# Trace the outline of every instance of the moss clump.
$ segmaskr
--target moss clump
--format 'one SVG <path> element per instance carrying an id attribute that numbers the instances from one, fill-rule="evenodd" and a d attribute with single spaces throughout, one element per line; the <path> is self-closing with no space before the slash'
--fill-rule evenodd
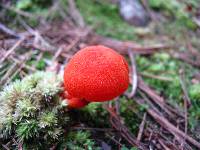
<path id="1" fill-rule="evenodd" d="M 62 80 L 55 74 L 53 73 L 39 72 L 36 73 L 28 76 L 23 79 L 24 80 L 14 82 L 6 87 L 4 89 L 0 94 L 0 137 L 3 141 L 7 142 L 13 139 L 22 143 L 23 147 L 28 149 L 33 148 L 40 149 L 40 146 L 44 146 L 48 149 L 53 143 L 58 142 L 59 137 L 64 133 L 64 127 L 66 127 L 68 122 L 68 114 L 66 114 L 66 111 L 63 111 L 64 107 L 62 99 L 59 96 L 59 94 L 62 90 L 61 86 Z M 12 146 L 13 149 L 17 148 L 17 146 Z"/>
<path id="2" fill-rule="evenodd" d="M 74 132 L 69 132 L 67 140 L 63 141 L 63 142 L 59 147 L 58 149 L 63 150 L 63 149 L 76 150 L 83 150 L 88 149 L 86 150 L 91 150 L 96 149 L 94 150 L 98 150 L 102 149 L 100 147 L 96 147 L 95 144 L 94 140 L 91 139 L 91 135 L 90 132 L 86 131 L 72 131 Z M 75 139 L 77 140 L 74 140 Z"/>
<path id="3" fill-rule="evenodd" d="M 167 98 L 170 102 L 174 103 L 178 103 L 182 101 L 181 96 L 182 91 L 178 72 L 180 67 L 178 61 L 175 60 L 170 57 L 169 54 L 163 52 L 161 53 L 157 53 L 148 58 L 146 57 L 139 57 L 136 59 L 137 61 L 139 72 L 141 72 L 148 75 L 148 74 L 157 76 L 169 79 L 169 81 L 161 80 L 154 78 L 144 78 L 145 81 L 152 87 L 156 89 L 159 93 Z"/>
<path id="4" fill-rule="evenodd" d="M 41 150 L 49 149 L 56 146 L 57 149 L 81 150 L 88 149 L 98 149 L 95 142 L 91 137 L 90 132 L 82 131 L 77 131 L 71 130 L 71 126 L 77 123 L 77 113 L 81 112 L 82 117 L 87 116 L 88 114 L 97 116 L 100 111 L 100 105 L 97 106 L 91 105 L 81 111 L 75 109 L 75 114 L 71 111 L 67 111 L 66 108 L 67 105 L 60 96 L 60 94 L 62 91 L 62 82 L 61 78 L 57 75 L 53 73 L 47 72 L 38 72 L 24 78 L 24 79 L 20 81 L 16 81 L 5 87 L 3 91 L 0 94 L 0 145 L 9 143 L 11 144 L 7 145 L 10 149 L 17 149 L 21 144 L 23 149 L 43 149 Z M 86 122 L 92 122 L 92 118 L 91 116 L 90 120 L 86 118 Z M 102 112 L 103 117 L 106 114 Z M 91 123 L 96 125 L 96 122 Z M 100 123 L 105 124 L 104 121 Z M 98 120 L 95 117 L 94 120 Z"/>
<path id="5" fill-rule="evenodd" d="M 191 99 L 195 100 L 199 100 L 200 98 L 200 84 L 193 84 L 195 85 L 191 85 L 189 90 L 189 94 L 191 98 Z"/>

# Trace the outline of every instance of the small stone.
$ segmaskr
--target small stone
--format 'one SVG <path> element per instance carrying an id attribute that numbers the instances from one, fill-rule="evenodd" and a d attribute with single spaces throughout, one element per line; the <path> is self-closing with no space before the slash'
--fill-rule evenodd
<path id="1" fill-rule="evenodd" d="M 148 22 L 149 24 L 150 19 L 149 15 L 147 13 L 144 8 L 138 0 L 121 0 L 119 1 L 120 13 L 124 20 L 128 22 L 130 24 L 137 26 L 147 26 Z"/>

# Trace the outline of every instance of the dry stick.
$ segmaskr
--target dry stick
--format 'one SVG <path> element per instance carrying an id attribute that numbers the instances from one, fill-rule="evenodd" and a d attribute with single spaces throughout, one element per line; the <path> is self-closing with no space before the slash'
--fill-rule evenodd
<path id="1" fill-rule="evenodd" d="M 144 127 L 141 127 L 142 126 L 144 126 L 142 124 L 144 124 L 144 122 L 147 123 L 149 122 L 146 122 L 146 112 L 143 116 L 142 118 L 141 115 L 138 115 L 137 112 L 134 111 L 134 108 L 133 110 L 131 106 L 128 106 L 128 109 L 137 115 L 138 118 L 142 120 L 141 124 L 140 124 L 140 129 L 138 133 L 137 139 L 136 140 L 140 142 L 141 138 L 139 134 L 141 134 L 142 135 L 144 131 Z M 152 124 L 147 124 L 148 127 L 150 126 L 152 128 Z M 147 128 L 147 131 L 151 132 L 149 131 L 152 129 L 149 128 Z M 144 119 L 145 121 L 143 121 Z"/>
<path id="2" fill-rule="evenodd" d="M 24 64 L 22 64 L 23 68 L 27 69 L 33 72 L 35 72 L 37 70 L 31 66 Z M 9 58 L 16 62 L 18 64 L 20 64 L 20 60 L 17 59 L 12 56 L 9 57 Z"/>
<path id="3" fill-rule="evenodd" d="M 12 81 L 13 78 L 26 66 L 25 63 L 30 57 L 32 53 L 30 52 L 32 51 L 29 52 L 26 54 L 24 59 L 20 61 L 18 60 L 19 61 L 15 61 L 18 59 L 14 60 L 16 59 L 12 59 L 16 62 L 14 63 L 17 63 L 19 67 L 18 68 L 10 77 L 5 84 L 7 84 Z"/>
<path id="4" fill-rule="evenodd" d="M 166 119 L 162 116 L 158 115 L 155 111 L 151 109 L 147 109 L 147 111 L 160 125 L 173 134 L 180 136 L 183 138 L 184 138 L 189 142 L 195 146 L 200 149 L 200 143 L 198 142 L 194 139 L 180 130 L 178 129 L 173 125 Z"/>
<path id="5" fill-rule="evenodd" d="M 165 104 L 167 103 L 165 103 L 163 98 L 156 94 L 156 92 L 146 85 L 142 79 L 140 78 L 139 77 L 139 82 L 138 87 L 144 92 L 158 105 L 172 118 L 176 117 L 175 116 L 174 113 L 180 116 L 184 117 L 184 115 L 179 112 L 176 109 L 176 111 L 172 108 L 167 105 Z"/>
<path id="6" fill-rule="evenodd" d="M 61 53 L 62 53 L 64 49 L 63 46 L 60 46 L 59 48 L 54 55 L 55 56 L 51 59 L 53 60 L 51 61 L 46 69 L 46 71 L 54 72 L 58 73 L 60 69 L 60 65 L 57 60 L 57 59 Z"/>
<path id="7" fill-rule="evenodd" d="M 161 138 L 162 138 L 166 141 L 170 142 L 170 144 L 174 146 L 175 148 L 175 146 L 171 141 L 161 134 L 161 130 L 158 134 L 160 137 Z M 147 128 L 147 131 L 152 132 L 150 131 L 154 129 L 152 128 L 154 128 L 152 124 L 150 124 L 147 122 L 146 121 L 147 126 L 151 128 Z M 137 98 L 135 99 L 138 104 L 143 104 L 145 103 L 141 100 L 143 99 L 139 99 Z M 138 117 L 138 118 L 142 119 L 141 116 L 136 113 L 136 114 Z M 135 113 L 131 107 L 130 105 L 128 108 Z M 151 136 L 149 139 L 150 142 L 151 138 Z M 159 115 L 161 115 L 160 113 Z M 156 113 L 156 110 L 155 111 Z"/>
<path id="8" fill-rule="evenodd" d="M 68 6 L 69 11 L 68 12 L 70 16 L 71 16 L 73 20 L 78 26 L 83 28 L 84 26 L 85 28 L 85 24 L 84 20 L 76 6 L 75 2 L 73 1 L 75 0 L 68 0 L 68 2 L 69 8 Z"/>
<path id="9" fill-rule="evenodd" d="M 191 105 L 191 101 L 188 95 L 185 84 L 183 80 L 184 80 L 184 73 L 182 69 L 180 72 L 180 81 L 181 85 L 184 95 L 183 99 L 184 101 L 184 107 L 185 113 L 184 111 L 185 125 L 185 134 L 187 134 L 188 124 L 188 104 L 190 106 Z"/>
<path id="10" fill-rule="evenodd" d="M 165 77 L 152 74 L 145 72 L 140 72 L 140 75 L 148 78 L 151 78 L 164 81 L 168 82 L 172 82 L 174 80 L 171 78 Z"/>
<path id="11" fill-rule="evenodd" d="M 188 36 L 190 34 L 187 32 L 184 34 L 186 46 L 189 52 L 193 55 L 197 56 L 198 57 L 199 56 L 200 58 L 200 54 L 199 54 L 198 50 L 196 50 L 192 45 Z"/>
<path id="12" fill-rule="evenodd" d="M 57 58 L 64 52 L 68 52 L 69 51 L 74 47 L 75 47 L 80 40 L 81 37 L 79 36 L 74 40 L 66 47 L 61 46 L 55 54 L 52 60 L 52 62 L 56 61 Z"/>
<path id="13" fill-rule="evenodd" d="M 161 139 L 158 139 L 158 140 L 162 147 L 166 150 L 171 150 L 171 149 L 167 147 Z"/>
<path id="14" fill-rule="evenodd" d="M 181 60 L 189 64 L 190 64 L 195 67 L 200 67 L 200 62 L 198 61 L 192 60 L 194 59 L 189 57 L 194 57 L 195 56 L 196 57 L 198 55 L 192 55 L 188 53 L 184 52 L 186 53 L 182 52 L 170 52 L 170 55 L 174 58 Z"/>
<path id="15" fill-rule="evenodd" d="M 138 93 L 143 97 L 141 98 L 144 98 L 139 100 L 141 101 L 145 104 L 148 104 L 149 108 L 150 107 L 158 113 L 160 113 L 158 109 L 149 99 L 148 97 L 147 99 L 147 97 L 144 93 L 139 90 L 138 89 Z"/>
<path id="16" fill-rule="evenodd" d="M 5 39 L 7 40 L 4 39 L 2 40 L 0 40 L 0 47 L 4 49 L 1 50 L 5 49 L 3 50 L 8 49 L 14 45 L 18 39 Z M 0 50 L 0 52 L 1 52 L 1 51 Z"/>
<path id="17" fill-rule="evenodd" d="M 160 125 L 176 137 L 181 137 L 185 139 L 189 142 L 195 146 L 200 149 L 200 143 L 188 135 L 183 132 L 177 128 L 172 124 L 165 118 L 161 115 L 157 113 L 157 112 L 152 109 L 149 109 L 148 107 L 147 112 L 147 113 L 153 117 Z M 136 102 L 139 104 L 143 104 L 140 100 L 135 98 Z M 181 139 L 180 144 L 182 141 Z"/>
<path id="18" fill-rule="evenodd" d="M 151 105 L 149 106 L 153 106 L 151 109 L 151 110 L 159 116 L 162 116 L 161 118 L 165 118 L 157 111 L 156 107 L 155 109 L 154 106 L 155 105 Z M 143 102 L 141 101 L 143 101 L 145 100 L 137 99 L 138 98 L 135 99 L 137 103 L 141 104 L 141 102 L 142 102 L 143 105 L 145 103 Z M 179 138 L 179 142 L 182 143 L 183 142 L 182 139 Z M 174 136 L 177 137 L 177 140 L 179 136 L 177 135 Z M 152 110 L 152 108 L 153 108 L 153 109 Z M 178 130 L 178 129 L 177 128 L 177 130 Z"/>
<path id="19" fill-rule="evenodd" d="M 174 135 L 173 133 L 174 137 L 173 141 L 175 145 L 177 140 L 179 144 L 179 146 L 177 143 L 178 148 L 183 150 L 183 148 L 186 143 L 184 138 L 179 136 L 175 134 Z M 177 126 L 176 128 L 179 130 L 179 129 Z"/>
<path id="20" fill-rule="evenodd" d="M 23 27 L 31 34 L 28 36 L 33 35 L 34 37 L 34 38 L 32 46 L 33 47 L 37 49 L 41 49 L 43 51 L 49 51 L 51 52 L 56 50 L 56 47 L 53 46 L 46 41 L 42 36 L 39 31 L 32 29 L 23 19 L 19 18 L 20 23 L 24 26 Z"/>
<path id="21" fill-rule="evenodd" d="M 59 56 L 63 56 L 64 53 L 62 52 L 66 52 L 70 51 L 73 47 L 75 47 L 80 40 L 82 38 L 79 36 L 77 37 L 76 38 L 76 39 L 66 47 L 62 46 L 60 46 L 58 50 L 54 55 L 53 59 L 52 57 L 52 60 L 51 64 L 53 64 L 46 69 L 49 71 L 56 71 L 58 73 L 60 69 L 59 65 L 57 61 L 57 59 Z"/>
<path id="22" fill-rule="evenodd" d="M 60 3 L 60 0 L 54 0 L 52 5 L 51 6 L 48 10 L 48 15 L 44 17 L 46 17 L 45 20 L 46 18 L 45 22 L 47 19 L 48 16 L 48 22 L 53 22 L 54 15 L 56 12 L 57 14 L 59 10 L 60 11 L 62 8 L 59 3 Z"/>
<path id="23" fill-rule="evenodd" d="M 36 19 L 38 19 L 42 16 L 36 16 L 30 13 L 17 9 L 14 7 L 1 4 L 0 5 L 1 6 L 4 8 L 14 12 L 22 16 L 29 18 Z"/>
<path id="24" fill-rule="evenodd" d="M 6 53 L 2 59 L 0 60 L 0 64 L 14 51 L 19 45 L 20 47 L 20 44 L 26 39 L 24 38 L 20 39 L 20 40 L 15 43 L 17 44 L 12 45 L 14 46 L 10 48 Z"/>
<path id="25" fill-rule="evenodd" d="M 123 145 L 119 142 L 121 141 L 117 141 L 115 138 L 115 137 L 112 136 L 112 138 L 107 132 L 106 135 L 107 136 L 113 141 L 117 144 L 122 147 Z"/>
<path id="26" fill-rule="evenodd" d="M 152 96 L 155 100 L 155 102 L 156 100 L 159 104 L 164 105 L 164 99 L 159 96 L 159 95 L 154 92 L 156 91 L 154 91 L 147 85 L 145 83 L 142 79 L 143 78 L 139 78 L 139 84 L 138 85 L 140 89 L 144 92 L 148 94 L 148 97 L 149 95 L 152 99 Z"/>
<path id="27" fill-rule="evenodd" d="M 60 56 L 64 49 L 63 46 L 60 46 L 56 52 L 52 59 L 52 62 L 56 62 L 57 58 Z"/>
<path id="28" fill-rule="evenodd" d="M 138 142 L 137 141 L 135 138 L 125 125 L 122 124 L 119 116 L 112 110 L 106 106 L 104 104 L 104 108 L 109 112 L 111 117 L 110 121 L 113 127 L 121 133 L 122 137 L 124 137 L 127 141 L 128 142 L 132 145 L 142 149 L 142 150 L 146 150 L 147 149 L 142 143 Z"/>
<path id="29" fill-rule="evenodd" d="M 65 58 L 70 59 L 72 58 L 72 54 L 61 53 L 61 56 Z"/>
<path id="30" fill-rule="evenodd" d="M 9 64 L 9 62 L 5 62 L 1 64 L 0 67 L 0 75 L 2 75 L 6 73 L 9 67 L 8 65 L 8 67 L 5 65 Z"/>
<path id="31" fill-rule="evenodd" d="M 187 109 L 188 105 L 186 97 L 182 98 L 184 99 L 184 103 L 185 115 L 185 134 L 187 134 L 188 124 L 188 107 Z"/>
<path id="32" fill-rule="evenodd" d="M 7 147 L 9 146 L 2 144 L 3 148 L 5 148 L 5 150 L 9 150 L 11 149 Z"/>
<path id="33" fill-rule="evenodd" d="M 56 51 L 56 47 L 53 46 L 44 39 L 39 32 L 40 31 L 35 31 L 31 33 L 35 36 L 33 43 L 33 46 L 37 47 L 41 47 L 43 49 L 47 49 L 51 51 Z"/>
<path id="34" fill-rule="evenodd" d="M 189 106 L 190 104 L 191 106 L 191 101 L 188 95 L 188 94 L 184 81 L 184 73 L 182 69 L 180 72 L 180 81 L 183 92 L 186 100 Z"/>
<path id="35" fill-rule="evenodd" d="M 4 84 L 11 74 L 13 74 L 13 73 L 15 70 L 17 66 L 17 63 L 14 63 L 9 69 L 6 73 L 0 80 L 0 85 L 3 85 Z"/>
<path id="36" fill-rule="evenodd" d="M 128 97 L 130 98 L 134 96 L 136 92 L 138 79 L 137 76 L 137 71 L 136 67 L 135 60 L 133 52 L 129 49 L 128 50 L 128 54 L 130 58 L 131 62 L 132 70 L 132 89 L 130 93 L 128 93 Z"/>
<path id="37" fill-rule="evenodd" d="M 127 49 L 131 49 L 135 54 L 151 54 L 160 50 L 166 49 L 170 49 L 173 47 L 168 45 L 159 44 L 152 46 L 145 47 L 140 45 L 135 42 L 129 41 L 122 41 L 110 38 L 108 38 L 94 34 L 92 34 L 90 39 L 88 41 L 89 44 L 101 44 L 109 47 L 114 49 L 123 54 L 127 54 Z"/>
<path id="38" fill-rule="evenodd" d="M 139 132 L 137 138 L 138 143 L 140 140 L 141 140 L 144 129 L 145 124 L 146 120 L 147 113 L 146 115 L 146 112 L 143 116 L 143 118 L 139 128 Z"/>
<path id="39" fill-rule="evenodd" d="M 64 11 L 68 9 L 66 8 L 65 5 L 64 6 L 60 0 L 58 2 L 58 7 L 60 8 L 59 13 L 62 18 L 63 19 L 67 22 L 71 23 L 70 18 L 69 20 L 68 14 Z"/>
<path id="40" fill-rule="evenodd" d="M 143 150 L 147 150 L 147 148 L 143 145 L 140 143 L 136 141 L 137 140 L 133 138 L 133 136 L 127 128 L 127 127 L 121 124 L 120 121 L 120 120 L 113 118 L 112 117 L 110 121 L 112 125 L 112 126 L 120 132 L 122 137 L 126 140 L 127 140 L 127 142 L 133 146 L 137 146 L 138 148 Z"/>
<path id="41" fill-rule="evenodd" d="M 164 139 L 165 142 L 167 142 L 173 146 L 173 150 L 180 150 L 178 149 L 176 144 L 172 143 L 172 141 L 171 141 L 162 134 L 159 134 L 160 137 Z M 171 147 L 171 149 L 172 149 L 172 148 Z"/>
<path id="42" fill-rule="evenodd" d="M 0 23 L 0 30 L 9 35 L 17 38 L 21 38 L 21 36 L 14 31 L 5 26 L 4 24 Z"/>
<path id="43" fill-rule="evenodd" d="M 142 3 L 145 8 L 150 16 L 150 17 L 152 20 L 152 21 L 157 23 L 158 21 L 155 16 L 152 12 L 148 4 L 148 1 L 146 0 L 141 0 Z"/>

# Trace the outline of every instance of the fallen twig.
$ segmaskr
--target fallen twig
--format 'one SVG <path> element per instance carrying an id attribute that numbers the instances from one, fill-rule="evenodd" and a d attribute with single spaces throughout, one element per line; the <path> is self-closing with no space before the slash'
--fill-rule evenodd
<path id="1" fill-rule="evenodd" d="M 113 141 L 121 147 L 124 145 L 119 142 L 121 141 L 116 140 L 114 136 L 110 136 L 107 132 L 106 136 L 107 136 Z"/>
<path id="2" fill-rule="evenodd" d="M 105 109 L 109 112 L 111 117 L 110 120 L 111 123 L 113 127 L 121 133 L 122 137 L 124 137 L 127 141 L 128 142 L 133 146 L 137 146 L 138 148 L 143 150 L 147 150 L 147 148 L 141 143 L 136 140 L 136 139 L 128 129 L 125 125 L 122 124 L 120 118 L 112 109 L 107 107 L 108 106 L 104 106 Z"/>
<path id="3" fill-rule="evenodd" d="M 143 116 L 143 118 L 139 128 L 139 132 L 137 137 L 137 141 L 140 141 L 142 137 L 143 132 L 146 120 L 147 113 L 146 115 L 146 112 Z"/>
<path id="4" fill-rule="evenodd" d="M 101 44 L 109 47 L 114 49 L 123 54 L 128 54 L 128 49 L 132 50 L 134 53 L 135 54 L 151 54 L 158 51 L 166 49 L 170 49 L 172 47 L 168 45 L 165 45 L 161 44 L 152 46 L 145 47 L 138 44 L 134 42 L 130 41 L 120 41 L 115 39 L 109 38 L 108 38 L 94 34 L 91 37 L 90 41 L 87 42 L 90 44 Z"/>
<path id="5" fill-rule="evenodd" d="M 172 82 L 174 80 L 171 78 L 165 77 L 152 74 L 145 72 L 140 72 L 139 74 L 142 76 L 149 78 L 151 78 L 159 80 L 168 82 Z"/>
<path id="6" fill-rule="evenodd" d="M 14 44 L 6 53 L 3 57 L 3 58 L 0 59 L 0 64 L 14 51 L 19 45 L 20 47 L 20 44 L 26 39 L 24 38 L 21 39 Z"/>
<path id="7" fill-rule="evenodd" d="M 11 76 L 10 74 L 9 77 L 10 78 L 6 79 L 5 85 L 6 84 L 10 83 L 15 76 L 25 67 L 27 66 L 26 63 L 26 61 L 30 58 L 32 54 L 30 50 L 26 55 L 25 53 L 25 57 L 21 60 L 20 61 L 16 59 L 12 59 L 15 61 L 15 64 L 16 62 L 18 67 Z"/>
<path id="8" fill-rule="evenodd" d="M 68 9 L 68 13 L 72 18 L 73 20 L 78 26 L 83 28 L 84 26 L 85 28 L 85 24 L 84 20 L 79 11 L 76 7 L 76 5 L 74 1 L 75 0 L 68 0 L 68 2 L 69 8 L 68 6 L 69 11 Z"/>
<path id="9" fill-rule="evenodd" d="M 158 139 L 159 142 L 165 150 L 171 150 L 171 149 L 167 147 L 161 139 Z"/>
<path id="10" fill-rule="evenodd" d="M 199 67 L 198 68 L 200 67 L 200 63 L 199 58 L 200 58 L 200 54 L 197 55 L 196 53 L 194 56 L 194 54 L 187 52 L 171 52 L 170 55 L 175 58 L 178 59 L 179 59 L 195 67 Z"/>
<path id="11" fill-rule="evenodd" d="M 41 16 L 37 16 L 27 12 L 17 9 L 14 7 L 2 4 L 0 4 L 0 6 L 1 6 L 6 9 L 14 12 L 22 16 L 29 18 L 36 19 L 40 19 Z"/>
<path id="12" fill-rule="evenodd" d="M 19 34 L 5 26 L 4 24 L 0 23 L 0 31 L 2 31 L 7 34 L 14 37 L 18 38 L 22 38 L 21 37 Z"/>
<path id="13" fill-rule="evenodd" d="M 16 69 L 17 67 L 17 63 L 13 63 L 12 66 L 11 65 L 5 74 L 0 80 L 0 85 L 3 85 L 9 77 L 12 73 L 13 75 L 13 73 Z"/>
<path id="14" fill-rule="evenodd" d="M 139 82 L 138 87 L 144 92 L 158 105 L 172 118 L 176 118 L 174 114 L 175 114 L 179 116 L 184 117 L 184 115 L 179 111 L 173 109 L 175 108 L 172 108 L 166 104 L 163 98 L 159 96 L 156 92 L 146 85 L 142 79 L 140 78 L 139 77 Z"/>
<path id="15" fill-rule="evenodd" d="M 147 111 L 160 125 L 173 134 L 177 134 L 183 138 L 184 138 L 189 142 L 195 146 L 200 149 L 200 143 L 198 142 L 194 139 L 180 130 L 178 129 L 173 125 L 166 119 L 162 116 L 158 115 L 155 111 L 151 109 L 147 109 Z"/>
<path id="16" fill-rule="evenodd" d="M 188 94 L 184 81 L 184 74 L 183 70 L 180 70 L 180 81 L 181 85 L 184 95 L 185 99 L 187 102 L 188 106 L 192 105 L 191 104 L 191 101 L 188 95 Z"/>
<path id="17" fill-rule="evenodd" d="M 130 98 L 134 96 L 136 92 L 138 79 L 137 76 L 137 72 L 136 67 L 135 60 L 133 52 L 129 49 L 128 51 L 129 57 L 131 61 L 132 71 L 132 89 L 130 93 L 128 93 L 128 97 Z"/>
<path id="18" fill-rule="evenodd" d="M 184 72 L 182 68 L 180 71 L 180 81 L 182 89 L 184 94 L 183 98 L 184 102 L 184 112 L 185 126 L 185 134 L 187 134 L 188 126 L 188 107 L 191 106 L 191 101 L 188 95 L 188 92 L 187 92 L 185 84 L 183 80 L 184 80 Z"/>
<path id="19" fill-rule="evenodd" d="M 149 114 L 164 128 L 172 134 L 178 137 L 180 136 L 181 137 L 185 139 L 189 142 L 195 146 L 200 149 L 200 143 L 188 135 L 183 132 L 177 128 L 172 124 L 165 118 L 161 115 L 160 115 L 155 111 L 152 109 L 147 108 L 147 110 L 148 114 Z M 138 99 L 135 99 L 137 103 L 142 104 Z M 182 142 L 181 140 L 180 144 Z"/>

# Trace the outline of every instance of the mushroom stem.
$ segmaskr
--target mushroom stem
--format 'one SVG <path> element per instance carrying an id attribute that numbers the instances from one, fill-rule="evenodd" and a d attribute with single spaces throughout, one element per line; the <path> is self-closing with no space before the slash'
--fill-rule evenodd
<path id="1" fill-rule="evenodd" d="M 85 99 L 76 98 L 72 98 L 70 99 L 66 99 L 67 105 L 68 108 L 73 109 L 78 109 L 83 107 L 89 104 L 90 103 L 84 100 Z"/>
<path id="2" fill-rule="evenodd" d="M 83 107 L 89 104 L 91 102 L 89 102 L 84 99 L 74 97 L 68 94 L 68 93 L 66 90 L 64 91 L 59 95 L 64 99 L 64 102 L 65 100 L 67 104 L 67 108 L 72 109 L 78 109 Z"/>

